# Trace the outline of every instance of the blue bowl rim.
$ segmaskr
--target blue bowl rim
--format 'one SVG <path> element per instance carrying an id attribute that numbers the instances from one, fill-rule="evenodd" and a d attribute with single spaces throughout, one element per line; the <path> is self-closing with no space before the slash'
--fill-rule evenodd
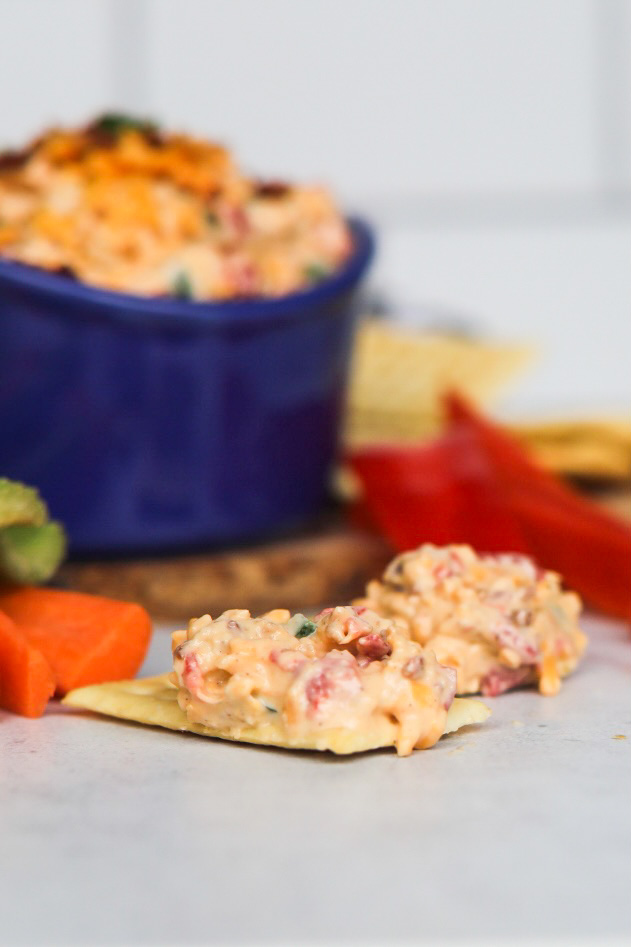
<path id="1" fill-rule="evenodd" d="M 83 318 L 88 314 L 82 306 L 128 324 L 138 320 L 144 323 L 155 319 L 156 326 L 175 322 L 179 325 L 196 325 L 200 328 L 219 324 L 223 326 L 259 322 L 266 317 L 308 317 L 309 313 L 353 287 L 359 280 L 371 261 L 375 250 L 375 237 L 371 226 L 361 218 L 349 215 L 347 222 L 352 233 L 354 248 L 352 254 L 334 274 L 313 287 L 280 297 L 260 297 L 253 299 L 235 299 L 218 302 L 212 301 L 195 301 L 137 296 L 89 286 L 52 272 L 13 261 L 0 259 L 0 285 L 9 283 L 35 294 L 52 297 L 55 303 L 80 304 L 75 313 Z M 69 315 L 73 306 L 63 314 Z"/>

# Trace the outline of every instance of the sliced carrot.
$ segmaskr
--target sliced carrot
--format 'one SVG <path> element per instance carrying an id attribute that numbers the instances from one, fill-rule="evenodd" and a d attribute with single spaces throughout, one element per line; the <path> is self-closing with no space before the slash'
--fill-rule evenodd
<path id="1" fill-rule="evenodd" d="M 30 643 L 40 650 L 52 668 L 57 684 L 57 694 L 64 694 L 76 687 L 135 676 L 145 656 L 151 636 L 151 623 L 148 613 L 139 605 L 87 594 L 48 588 L 22 587 L 0 593 L 0 606 L 13 620 Z"/>
<path id="2" fill-rule="evenodd" d="M 43 654 L 28 639 L 7 614 L 0 612 L 0 706 L 14 713 L 33 718 L 42 715 L 49 699 L 55 691 L 55 680 L 52 669 Z"/>

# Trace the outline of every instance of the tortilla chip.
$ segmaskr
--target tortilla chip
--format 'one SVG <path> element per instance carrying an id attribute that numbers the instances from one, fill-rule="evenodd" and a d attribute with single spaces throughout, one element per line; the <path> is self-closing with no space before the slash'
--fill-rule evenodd
<path id="1" fill-rule="evenodd" d="M 532 359 L 533 351 L 528 346 L 492 344 L 466 338 L 413 330 L 370 319 L 360 326 L 354 349 L 348 399 L 347 422 L 345 436 L 347 445 L 357 447 L 378 441 L 410 442 L 436 433 L 441 427 L 443 413 L 442 398 L 445 391 L 456 388 L 476 403 L 486 403 L 498 390 L 522 371 Z"/>
<path id="2" fill-rule="evenodd" d="M 560 421 L 515 425 L 513 430 L 526 446 L 530 448 L 544 466 L 563 474 L 601 479 L 624 480 L 631 476 L 631 423 L 623 420 L 603 419 L 593 420 Z"/>
<path id="3" fill-rule="evenodd" d="M 467 726 L 484 722 L 491 714 L 490 708 L 481 701 L 473 698 L 455 697 L 448 711 L 444 734 L 455 732 L 460 729 Z"/>
<path id="4" fill-rule="evenodd" d="M 360 733 L 342 729 L 323 730 L 308 740 L 287 740 L 280 726 L 272 721 L 243 729 L 239 737 L 229 736 L 220 731 L 190 723 L 177 702 L 177 689 L 170 681 L 170 674 L 150 678 L 121 681 L 83 687 L 70 692 L 61 702 L 65 705 L 143 724 L 241 742 L 274 746 L 290 749 L 330 751 L 337 754 L 350 754 L 394 745 L 397 729 L 396 725 L 385 720 L 369 732 Z M 490 714 L 489 708 L 480 701 L 467 698 L 456 698 L 448 712 L 445 733 L 449 733 L 466 726 L 483 722 Z"/>

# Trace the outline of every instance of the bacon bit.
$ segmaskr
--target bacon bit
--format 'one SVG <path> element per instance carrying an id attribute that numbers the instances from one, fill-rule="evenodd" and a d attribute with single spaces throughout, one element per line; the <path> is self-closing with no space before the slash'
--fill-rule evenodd
<path id="1" fill-rule="evenodd" d="M 74 271 L 70 266 L 66 265 L 61 265 L 63 266 L 56 267 L 54 271 L 58 275 L 64 277 L 68 279 L 76 281 L 77 279 L 76 275 Z"/>
<path id="2" fill-rule="evenodd" d="M 270 661 L 278 666 L 281 670 L 289 672 L 294 672 L 305 663 L 307 657 L 299 651 L 292 649 L 285 649 L 281 650 L 273 650 L 270 654 Z"/>
<path id="3" fill-rule="evenodd" d="M 354 606 L 353 609 L 358 616 L 360 616 L 368 610 L 368 606 Z"/>
<path id="4" fill-rule="evenodd" d="M 392 649 L 390 645 L 382 636 L 375 632 L 362 636 L 357 641 L 357 650 L 359 655 L 366 657 L 371 661 L 376 660 L 380 660 L 392 653 Z"/>
<path id="5" fill-rule="evenodd" d="M 256 184 L 255 193 L 256 197 L 273 198 L 279 198 L 285 196 L 290 190 L 289 185 L 285 182 L 278 180 L 273 180 L 269 181 L 261 181 Z"/>
<path id="6" fill-rule="evenodd" d="M 480 689 L 483 696 L 495 697 L 522 684 L 530 675 L 531 671 L 531 667 L 522 667 L 515 669 L 511 669 L 499 666 L 490 671 L 482 681 Z"/>
<path id="7" fill-rule="evenodd" d="M 34 148 L 29 147 L 21 150 L 7 150 L 0 153 L 0 171 L 14 170 L 22 167 L 32 155 Z"/>

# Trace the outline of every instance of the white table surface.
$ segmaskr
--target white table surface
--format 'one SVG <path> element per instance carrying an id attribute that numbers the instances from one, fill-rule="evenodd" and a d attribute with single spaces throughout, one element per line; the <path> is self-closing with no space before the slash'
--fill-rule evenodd
<path id="1" fill-rule="evenodd" d="M 68 711 L 55 704 L 36 722 L 5 714 L 0 715 L 0 824 L 1 828 L 0 941 L 3 945 L 36 944 L 432 943 L 563 942 L 568 944 L 618 942 L 631 933 L 631 634 L 622 624 L 589 618 L 590 650 L 584 665 L 553 700 L 523 691 L 490 701 L 494 714 L 485 726 L 451 735 L 432 749 L 402 760 L 386 751 L 348 758 L 249 747 L 132 725 Z M 143 671 L 154 674 L 168 667 L 168 636 L 159 628 Z"/>

